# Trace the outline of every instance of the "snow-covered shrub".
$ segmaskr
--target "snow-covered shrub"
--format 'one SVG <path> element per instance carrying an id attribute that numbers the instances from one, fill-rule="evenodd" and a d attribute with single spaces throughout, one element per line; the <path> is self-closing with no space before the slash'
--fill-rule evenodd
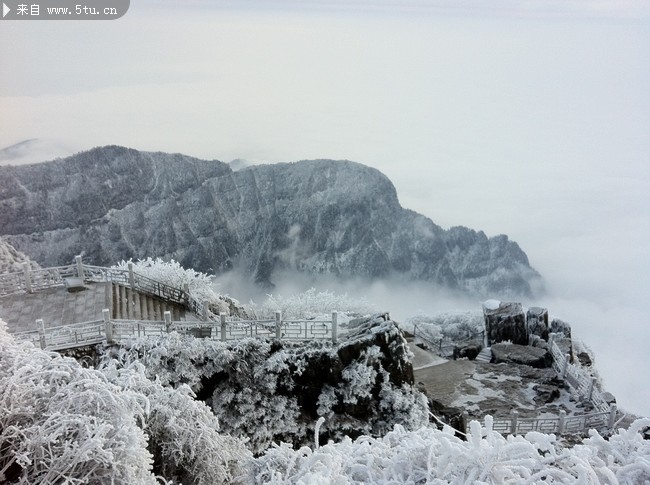
<path id="1" fill-rule="evenodd" d="M 284 440 L 302 441 L 305 431 L 299 420 L 301 412 L 296 397 L 290 393 L 293 385 L 292 374 L 300 374 L 303 360 L 299 343 L 295 351 L 289 353 L 273 348 L 270 340 L 248 339 L 227 343 L 218 341 L 199 339 L 173 332 L 164 337 L 150 337 L 119 348 L 111 349 L 102 361 L 107 362 L 114 358 L 126 367 L 141 362 L 149 377 L 171 387 L 187 386 L 209 405 L 218 418 L 224 432 L 247 440 L 250 449 L 258 453 L 264 451 L 273 441 Z"/>
<path id="2" fill-rule="evenodd" d="M 196 400 L 188 387 L 171 388 L 146 378 L 143 365 L 135 363 L 127 367 L 117 366 L 115 362 L 107 362 L 98 370 L 84 368 L 76 360 L 34 348 L 31 343 L 14 341 L 0 320 L 0 483 L 119 483 L 156 484 L 158 475 L 165 479 L 190 484 L 227 483 L 243 473 L 241 467 L 250 456 L 242 441 L 219 433 L 217 419 L 206 405 Z"/>
<path id="3" fill-rule="evenodd" d="M 103 366 L 102 370 L 111 380 L 126 389 L 140 393 L 147 397 L 150 405 L 143 427 L 149 438 L 148 446 L 154 457 L 154 471 L 168 480 L 172 480 L 187 484 L 205 485 L 230 482 L 242 473 L 242 466 L 251 457 L 242 440 L 219 433 L 218 419 L 204 403 L 194 399 L 195 395 L 187 385 L 181 385 L 176 388 L 164 386 L 147 378 L 143 366 L 138 363 L 131 364 L 128 368 L 121 368 L 113 361 Z"/>
<path id="4" fill-rule="evenodd" d="M 595 432 L 581 444 L 571 448 L 561 448 L 553 435 L 531 432 L 523 436 L 510 436 L 506 438 L 491 429 L 491 417 L 487 416 L 485 428 L 475 421 L 470 424 L 470 432 L 466 441 L 457 437 L 454 430 L 448 427 L 442 430 L 426 427 L 409 432 L 399 425 L 380 439 L 364 436 L 353 441 L 349 438 L 314 449 L 305 446 L 297 450 L 286 444 L 272 447 L 262 456 L 255 459 L 248 478 L 249 483 L 293 484 L 298 483 L 387 483 L 493 484 L 576 483 L 641 484 L 650 481 L 650 441 L 643 439 L 639 431 L 650 425 L 650 419 L 638 420 L 626 431 L 622 431 L 607 441 Z"/>
<path id="5" fill-rule="evenodd" d="M 134 272 L 143 276 L 176 288 L 184 288 L 186 284 L 193 298 L 200 302 L 208 302 L 211 310 L 217 314 L 221 312 L 232 314 L 237 307 L 241 307 L 238 301 L 226 295 L 219 294 L 215 289 L 214 284 L 210 275 L 196 271 L 192 269 L 184 268 L 177 262 L 173 260 L 168 262 L 158 258 L 153 259 L 150 257 L 144 260 L 133 261 L 122 261 L 112 267 L 121 270 L 128 270 L 128 263 L 132 262 Z"/>
<path id="6" fill-rule="evenodd" d="M 120 346 L 109 347 L 103 351 L 102 360 L 103 365 L 107 367 L 115 358 L 123 367 L 128 367 L 135 363 L 141 363 L 146 370 L 146 375 L 165 386 L 177 387 L 184 383 L 194 392 L 200 391 L 202 385 L 201 381 L 213 375 L 229 365 L 237 358 L 231 349 L 232 343 L 228 344 L 224 342 L 207 339 L 200 339 L 173 331 L 163 336 L 151 337 L 135 340 L 129 343 L 124 343 Z"/>
<path id="7" fill-rule="evenodd" d="M 74 360 L 34 348 L 31 343 L 18 342 L 6 333 L 3 322 L 0 326 L 0 482 L 41 483 L 126 483 L 153 484 L 157 483 L 151 471 L 153 457 L 147 450 L 146 436 L 139 425 L 146 417 L 148 402 L 142 395 L 112 383 L 101 372 L 84 368 Z"/>
<path id="8" fill-rule="evenodd" d="M 314 287 L 304 292 L 285 297 L 269 294 L 264 302 L 258 306 L 252 301 L 246 309 L 260 318 L 272 318 L 276 310 L 281 311 L 284 318 L 290 319 L 311 318 L 316 318 L 322 315 L 327 315 L 333 311 L 357 315 L 366 315 L 376 312 L 376 308 L 363 299 L 353 298 L 345 294 L 339 294 L 329 291 L 317 292 Z"/>

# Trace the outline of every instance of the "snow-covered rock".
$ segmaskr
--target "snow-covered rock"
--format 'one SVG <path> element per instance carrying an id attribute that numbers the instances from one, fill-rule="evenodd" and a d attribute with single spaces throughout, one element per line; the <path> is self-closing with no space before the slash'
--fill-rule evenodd
<path id="1" fill-rule="evenodd" d="M 537 368 L 548 368 L 552 366 L 552 358 L 550 352 L 546 349 L 526 345 L 508 344 L 499 343 L 491 346 L 494 363 L 513 363 L 531 366 Z"/>
<path id="2" fill-rule="evenodd" d="M 526 321 L 526 316 L 520 303 L 511 303 L 501 302 L 497 308 L 483 307 L 485 322 L 485 328 L 487 335 L 489 345 L 496 343 L 508 341 L 515 344 L 524 345 L 528 345 L 528 331 Z"/>

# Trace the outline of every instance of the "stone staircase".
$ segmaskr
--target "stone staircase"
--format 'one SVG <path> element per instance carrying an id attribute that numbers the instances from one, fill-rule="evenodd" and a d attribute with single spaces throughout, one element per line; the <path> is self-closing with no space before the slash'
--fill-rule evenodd
<path id="1" fill-rule="evenodd" d="M 142 320 L 160 321 L 164 320 L 164 311 L 171 311 L 172 321 L 194 321 L 198 320 L 192 313 L 188 311 L 182 306 L 153 296 L 140 293 L 122 285 L 112 284 L 110 299 L 111 318 L 115 319 Z"/>
<path id="2" fill-rule="evenodd" d="M 475 360 L 476 362 L 489 363 L 491 362 L 492 356 L 492 352 L 490 347 L 486 347 L 481 350 L 481 351 L 477 356 Z"/>

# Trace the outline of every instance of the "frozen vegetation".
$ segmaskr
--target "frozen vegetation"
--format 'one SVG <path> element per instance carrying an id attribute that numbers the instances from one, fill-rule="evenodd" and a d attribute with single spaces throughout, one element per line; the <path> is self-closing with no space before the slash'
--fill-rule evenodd
<path id="1" fill-rule="evenodd" d="M 524 484 L 547 483 L 570 484 L 645 484 L 650 480 L 650 440 L 644 440 L 639 432 L 650 425 L 650 419 L 637 420 L 628 430 L 621 430 L 607 440 L 595 432 L 578 444 L 570 448 L 562 446 L 553 435 L 530 432 L 523 436 L 504 437 L 490 429 L 490 418 L 484 427 L 474 420 L 466 441 L 456 436 L 454 429 L 447 427 L 441 430 L 426 426 L 410 432 L 399 426 L 382 437 L 376 438 L 365 436 L 353 440 L 349 438 L 319 447 L 303 447 L 297 450 L 285 444 L 274 446 L 253 462 L 249 476 L 250 483 L 294 484 L 323 483 L 351 484 L 356 483 L 399 484 L 405 483 L 466 484 Z"/>
<path id="2" fill-rule="evenodd" d="M 346 435 L 359 436 L 365 434 L 378 436 L 390 430 L 397 423 L 414 430 L 428 422 L 427 398 L 412 387 L 408 347 L 393 322 L 367 319 L 359 328 L 352 330 L 337 347 L 327 342 L 276 342 L 258 339 L 244 339 L 235 343 L 198 339 L 173 332 L 164 338 L 145 338 L 132 344 L 108 349 L 103 358 L 104 365 L 114 361 L 126 368 L 142 363 L 148 376 L 164 386 L 187 386 L 209 405 L 219 419 L 222 431 L 246 440 L 249 448 L 256 453 L 261 453 L 273 443 L 283 441 L 303 446 L 309 439 L 309 431 L 318 417 L 324 417 L 328 420 L 322 428 L 325 438 L 341 439 Z"/>
<path id="3" fill-rule="evenodd" d="M 422 314 L 416 315 L 407 319 L 401 326 L 405 330 L 424 339 L 430 343 L 437 343 L 444 339 L 456 342 L 478 337 L 484 331 L 484 323 L 483 316 L 481 311 L 459 311 L 457 312 L 447 312 L 434 315 Z"/>
<path id="4" fill-rule="evenodd" d="M 97 370 L 82 367 L 76 360 L 34 348 L 31 343 L 15 341 L 6 331 L 6 324 L 0 320 L 0 455 L 0 483 L 44 484 L 67 483 L 118 483 L 157 484 L 156 475 L 184 483 L 207 484 L 231 481 L 241 473 L 240 469 L 250 455 L 241 440 L 220 433 L 218 420 L 205 404 L 196 400 L 188 386 L 169 387 L 147 377 L 141 364 L 133 363 L 127 367 L 108 362 Z"/>
<path id="5" fill-rule="evenodd" d="M 223 312 L 227 314 L 237 313 L 242 308 L 238 301 L 226 295 L 221 294 L 216 291 L 212 276 L 181 266 L 176 260 L 165 261 L 160 258 L 149 258 L 143 260 L 133 261 L 122 261 L 112 267 L 121 270 L 128 270 L 128 264 L 132 262 L 134 272 L 169 286 L 182 289 L 186 287 L 193 298 L 200 302 L 208 302 L 211 311 L 216 314 Z"/>
<path id="6" fill-rule="evenodd" d="M 317 292 L 314 287 L 304 292 L 286 296 L 269 294 L 264 302 L 260 305 L 251 302 L 246 308 L 249 313 L 260 318 L 273 318 L 275 311 L 280 310 L 284 318 L 291 319 L 313 319 L 325 315 L 334 310 L 350 315 L 366 315 L 377 312 L 377 308 L 363 299 L 353 298 L 345 294 L 339 294 L 329 291 Z"/>

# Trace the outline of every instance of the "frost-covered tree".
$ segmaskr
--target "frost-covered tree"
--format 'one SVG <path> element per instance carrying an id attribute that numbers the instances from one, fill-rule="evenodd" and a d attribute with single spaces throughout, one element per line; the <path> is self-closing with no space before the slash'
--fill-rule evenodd
<path id="1" fill-rule="evenodd" d="M 315 288 L 310 288 L 309 290 L 286 297 L 269 294 L 264 302 L 259 306 L 252 302 L 247 306 L 247 310 L 260 318 L 272 318 L 275 311 L 281 311 L 284 318 L 290 319 L 315 318 L 335 311 L 358 315 L 367 315 L 377 311 L 376 307 L 363 299 L 350 297 L 346 294 L 339 294 L 329 291 L 317 292 Z"/>
<path id="2" fill-rule="evenodd" d="M 193 269 L 184 268 L 177 262 L 173 260 L 167 262 L 158 257 L 154 259 L 150 257 L 144 260 L 130 261 L 122 261 L 112 267 L 121 270 L 127 270 L 129 262 L 133 264 L 134 272 L 146 277 L 176 288 L 183 288 L 187 286 L 190 294 L 198 301 L 208 303 L 212 311 L 217 314 L 223 312 L 229 314 L 238 314 L 243 312 L 243 307 L 235 299 L 217 292 L 211 276 L 204 273 L 198 272 Z"/>

